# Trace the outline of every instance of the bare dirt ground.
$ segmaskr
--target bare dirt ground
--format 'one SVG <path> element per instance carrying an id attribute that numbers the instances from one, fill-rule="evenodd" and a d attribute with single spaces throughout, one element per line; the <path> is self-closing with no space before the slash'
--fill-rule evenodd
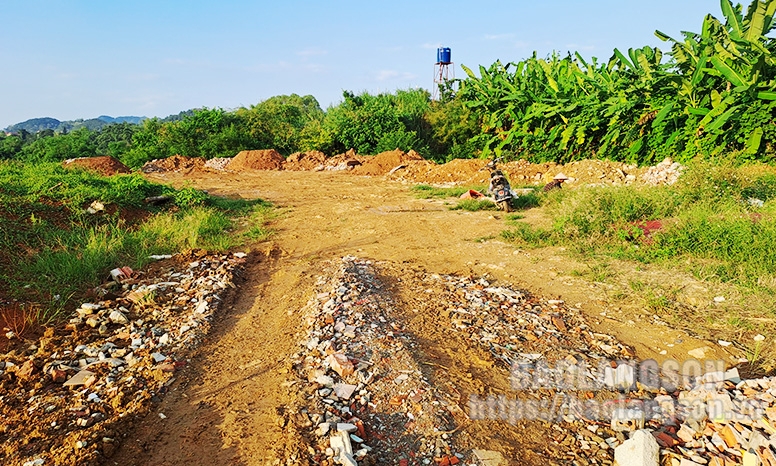
<path id="1" fill-rule="evenodd" d="M 153 180 L 180 186 L 189 183 L 214 195 L 272 201 L 282 212 L 272 225 L 276 232 L 271 241 L 253 246 L 245 281 L 239 294 L 165 396 L 105 464 L 168 465 L 215 464 L 255 465 L 274 464 L 309 464 L 310 433 L 291 414 L 310 399 L 307 392 L 294 381 L 295 357 L 307 326 L 301 310 L 321 291 L 315 287 L 332 263 L 348 256 L 374 261 L 378 274 L 396 300 L 395 322 L 414 339 L 411 352 L 432 384 L 460 394 L 458 410 L 453 409 L 460 452 L 478 448 L 500 452 L 509 464 L 572 464 L 551 426 L 528 422 L 514 426 L 498 421 L 471 422 L 464 417 L 468 395 L 509 392 L 509 371 L 494 363 L 492 356 L 466 337 L 448 331 L 450 319 L 433 306 L 434 297 L 407 278 L 424 273 L 486 278 L 490 283 L 522 289 L 545 299 L 561 300 L 580 311 L 594 331 L 609 334 L 631 347 L 638 359 L 687 359 L 687 351 L 708 345 L 707 357 L 733 358 L 714 343 L 695 339 L 686 333 L 656 322 L 642 304 L 619 295 L 615 300 L 611 286 L 585 279 L 586 264 L 572 260 L 560 249 L 521 251 L 497 238 L 506 225 L 500 213 L 451 211 L 444 201 L 414 199 L 408 182 L 329 171 L 247 171 L 240 173 L 185 171 L 147 174 Z M 684 285 L 698 302 L 709 302 L 716 294 L 686 276 L 649 269 L 637 270 L 614 264 L 614 274 L 648 277 L 650 281 Z M 527 211 L 525 221 L 540 221 L 538 212 Z"/>

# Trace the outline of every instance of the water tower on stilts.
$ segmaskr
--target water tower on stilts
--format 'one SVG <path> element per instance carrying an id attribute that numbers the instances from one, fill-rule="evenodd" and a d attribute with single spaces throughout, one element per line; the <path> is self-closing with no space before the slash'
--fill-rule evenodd
<path id="1" fill-rule="evenodd" d="M 453 65 L 451 58 L 451 49 L 447 47 L 441 47 L 437 49 L 437 61 L 434 68 L 434 84 L 432 94 L 432 100 L 439 100 L 440 86 L 445 84 L 448 80 L 455 79 L 454 72 L 454 68 L 449 65 Z"/>

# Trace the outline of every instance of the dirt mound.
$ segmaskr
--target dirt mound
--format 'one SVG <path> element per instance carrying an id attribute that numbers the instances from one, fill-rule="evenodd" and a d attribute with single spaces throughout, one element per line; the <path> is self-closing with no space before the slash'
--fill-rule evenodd
<path id="1" fill-rule="evenodd" d="M 273 149 L 266 149 L 264 150 L 248 150 L 239 152 L 226 166 L 226 169 L 235 171 L 248 169 L 249 170 L 283 170 L 284 157 L 277 151 Z"/>
<path id="2" fill-rule="evenodd" d="M 561 172 L 569 178 L 567 185 L 614 185 L 631 184 L 637 182 L 646 169 L 618 162 L 603 160 L 585 160 L 573 162 L 563 165 L 552 162 L 536 164 L 523 159 L 501 164 L 497 167 L 505 173 L 513 185 L 530 185 L 541 186 L 552 180 L 554 176 Z M 407 162 L 405 167 L 389 175 L 390 179 L 419 183 L 425 183 L 441 185 L 448 184 L 487 184 L 489 177 L 489 171 L 485 166 L 488 161 L 480 159 L 455 159 L 442 165 L 424 160 Z"/>
<path id="3" fill-rule="evenodd" d="M 404 165 L 412 161 L 422 161 L 423 159 L 420 155 L 413 151 L 406 153 L 399 150 L 395 150 L 378 154 L 372 157 L 367 157 L 365 162 L 360 166 L 353 169 L 353 174 L 360 175 L 384 175 L 388 173 L 393 169 L 399 166 Z"/>
<path id="4" fill-rule="evenodd" d="M 311 170 L 322 169 L 326 161 L 327 157 L 323 152 L 317 151 L 312 151 L 308 152 L 298 152 L 290 155 L 283 163 L 283 169 L 288 170 Z"/>
<path id="5" fill-rule="evenodd" d="M 205 164 L 205 159 L 200 157 L 186 157 L 178 155 L 173 155 L 173 156 L 161 159 L 158 159 L 145 163 L 141 169 L 142 173 L 163 172 L 175 172 L 195 169 L 200 170 L 204 168 Z"/>
<path id="6" fill-rule="evenodd" d="M 111 176 L 117 174 L 126 174 L 131 173 L 131 170 L 125 165 L 118 160 L 110 156 L 100 156 L 96 157 L 88 157 L 64 160 L 63 167 L 68 168 L 79 167 L 99 173 L 105 176 Z"/>
<path id="7" fill-rule="evenodd" d="M 351 170 L 363 164 L 372 159 L 373 157 L 357 155 L 353 149 L 352 149 L 344 153 L 327 158 L 324 167 L 325 170 Z"/>

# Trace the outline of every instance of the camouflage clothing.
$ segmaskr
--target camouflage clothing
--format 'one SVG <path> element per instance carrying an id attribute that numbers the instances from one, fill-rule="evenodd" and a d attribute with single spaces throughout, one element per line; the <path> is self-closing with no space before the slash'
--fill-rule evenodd
<path id="1" fill-rule="evenodd" d="M 562 184 L 564 180 L 559 179 L 555 179 L 548 183 L 543 187 L 543 191 L 545 192 L 550 191 L 554 189 L 560 189 Z"/>

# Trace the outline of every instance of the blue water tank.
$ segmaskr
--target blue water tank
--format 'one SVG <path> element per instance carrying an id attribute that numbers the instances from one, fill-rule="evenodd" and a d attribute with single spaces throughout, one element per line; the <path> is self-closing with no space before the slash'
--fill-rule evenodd
<path id="1" fill-rule="evenodd" d="M 444 48 L 440 47 L 437 51 L 437 63 L 444 64 L 448 64 L 452 63 L 451 60 L 451 48 Z"/>

